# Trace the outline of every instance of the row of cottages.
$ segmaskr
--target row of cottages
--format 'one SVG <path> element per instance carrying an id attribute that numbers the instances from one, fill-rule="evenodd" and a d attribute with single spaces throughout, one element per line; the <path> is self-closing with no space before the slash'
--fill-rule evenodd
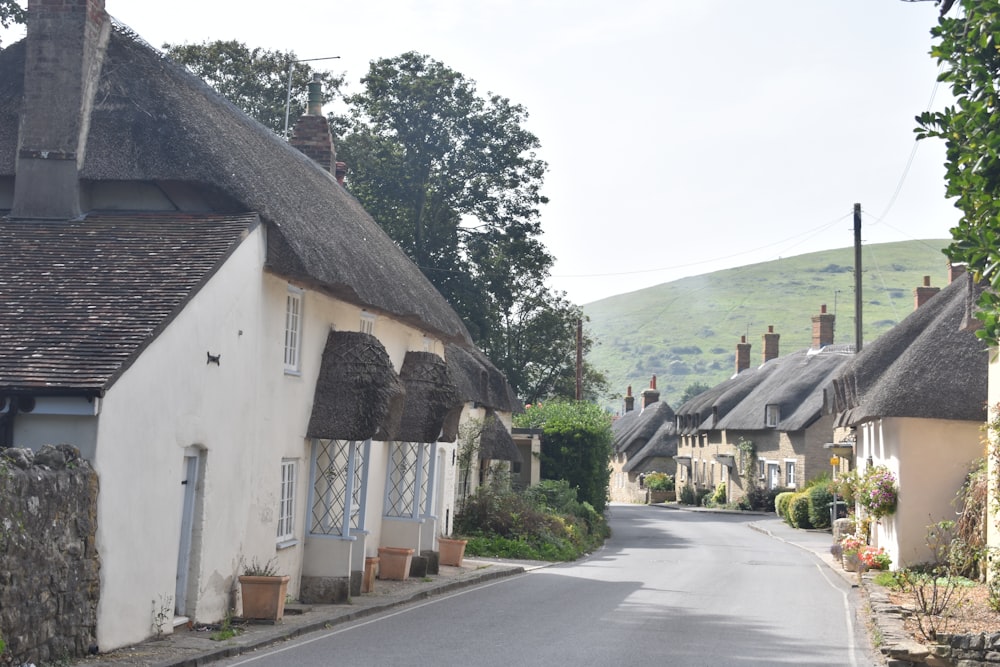
<path id="1" fill-rule="evenodd" d="M 309 147 L 310 158 L 263 127 L 106 15 L 103 0 L 67 1 L 29 0 L 27 38 L 0 51 L 0 407 L 0 446 L 37 448 L 48 443 L 72 443 L 93 463 L 100 480 L 96 547 L 102 562 L 96 641 L 104 651 L 143 640 L 151 633 L 150 600 L 170 601 L 176 621 L 215 622 L 241 607 L 233 584 L 243 562 L 275 560 L 280 571 L 291 576 L 289 595 L 306 601 L 339 601 L 359 590 L 364 561 L 384 545 L 433 552 L 437 536 L 450 533 L 456 482 L 454 438 L 460 421 L 478 417 L 484 425 L 480 458 L 518 459 L 508 428 L 516 400 L 504 378 L 473 344 L 458 315 L 337 180 L 330 133 L 316 101 L 296 128 L 296 143 Z"/>
<path id="2" fill-rule="evenodd" d="M 642 484 L 644 475 L 651 472 L 667 473 L 675 477 L 678 439 L 674 412 L 666 402 L 661 402 L 654 375 L 649 387 L 641 392 L 640 411 L 634 409 L 635 398 L 629 385 L 624 401 L 624 414 L 612 423 L 613 438 L 609 497 L 612 502 L 643 503 L 647 501 L 647 491 Z"/>
<path id="3" fill-rule="evenodd" d="M 834 345 L 834 316 L 823 306 L 820 313 L 812 318 L 812 346 L 783 357 L 779 356 L 779 335 L 771 327 L 763 336 L 762 365 L 750 368 L 750 345 L 743 336 L 736 349 L 736 372 L 733 377 L 689 400 L 677 410 L 676 420 L 680 441 L 677 454 L 679 486 L 689 486 L 701 493 L 708 493 L 725 484 L 726 502 L 736 502 L 745 496 L 751 485 L 770 489 L 799 487 L 803 482 L 829 469 L 829 455 L 824 446 L 831 439 L 832 417 L 823 413 L 823 390 L 851 357 L 852 347 Z"/>
<path id="4" fill-rule="evenodd" d="M 960 266 L 948 286 L 938 292 L 927 281 L 916 293 L 917 308 L 896 326 L 865 347 L 835 379 L 831 403 L 837 426 L 852 431 L 855 442 L 854 463 L 861 472 L 874 465 L 883 465 L 893 472 L 899 485 L 898 504 L 895 513 L 879 520 L 870 533 L 874 546 L 885 548 L 897 568 L 929 561 L 932 555 L 926 543 L 928 525 L 957 518 L 954 500 L 974 462 L 985 455 L 982 430 L 986 417 L 988 350 L 973 332 L 979 323 L 969 315 L 979 289 Z"/>

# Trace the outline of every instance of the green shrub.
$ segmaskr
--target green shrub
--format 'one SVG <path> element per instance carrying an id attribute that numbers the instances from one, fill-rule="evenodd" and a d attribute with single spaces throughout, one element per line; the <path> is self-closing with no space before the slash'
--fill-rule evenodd
<path id="1" fill-rule="evenodd" d="M 696 499 L 696 505 L 701 506 L 706 506 L 710 499 L 711 490 L 706 488 L 700 488 L 695 491 Z"/>
<path id="2" fill-rule="evenodd" d="M 696 505 L 699 503 L 693 486 L 687 483 L 680 491 L 680 503 L 687 505 Z"/>
<path id="3" fill-rule="evenodd" d="M 830 508 L 833 501 L 833 494 L 828 483 L 822 483 L 811 486 L 806 493 L 808 497 L 808 514 L 810 522 L 814 528 L 822 529 L 831 527 L 830 516 Z"/>
<path id="4" fill-rule="evenodd" d="M 812 527 L 809 518 L 809 497 L 804 491 L 803 493 L 796 493 L 791 500 L 789 508 L 789 516 L 790 522 L 793 527 L 803 529 Z"/>
<path id="5" fill-rule="evenodd" d="M 675 487 L 674 477 L 666 473 L 652 472 L 645 475 L 644 482 L 645 487 L 652 491 L 673 491 Z"/>
<path id="6" fill-rule="evenodd" d="M 791 500 L 795 494 L 794 492 L 785 491 L 778 494 L 775 498 L 775 511 L 777 515 L 789 523 L 788 510 Z"/>
<path id="7" fill-rule="evenodd" d="M 727 491 L 725 483 L 720 483 L 715 489 L 712 495 L 711 500 L 714 505 L 724 505 L 727 501 Z"/>

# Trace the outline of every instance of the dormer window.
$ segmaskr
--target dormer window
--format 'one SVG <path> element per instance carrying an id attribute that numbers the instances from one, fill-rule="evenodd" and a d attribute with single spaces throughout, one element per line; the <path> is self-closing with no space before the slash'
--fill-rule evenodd
<path id="1" fill-rule="evenodd" d="M 780 419 L 780 406 L 776 404 L 768 404 L 765 408 L 765 427 L 777 427 Z"/>

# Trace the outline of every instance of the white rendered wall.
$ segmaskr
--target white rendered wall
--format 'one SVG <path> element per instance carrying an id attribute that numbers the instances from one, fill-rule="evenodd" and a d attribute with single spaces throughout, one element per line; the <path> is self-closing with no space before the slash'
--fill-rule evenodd
<path id="1" fill-rule="evenodd" d="M 954 520 L 956 509 L 952 501 L 963 483 L 973 461 L 983 456 L 981 423 L 946 420 L 906 418 L 890 418 L 863 424 L 859 461 L 861 474 L 866 468 L 866 458 L 871 455 L 874 465 L 885 465 L 898 477 L 899 499 L 896 513 L 882 519 L 873 531 L 874 545 L 883 547 L 892 559 L 894 568 L 926 562 L 932 557 L 926 545 L 927 526 L 943 520 Z"/>

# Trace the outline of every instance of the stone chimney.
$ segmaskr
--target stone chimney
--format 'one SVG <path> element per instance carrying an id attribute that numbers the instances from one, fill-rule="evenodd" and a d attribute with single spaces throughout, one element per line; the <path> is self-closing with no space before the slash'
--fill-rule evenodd
<path id="1" fill-rule="evenodd" d="M 641 395 L 642 401 L 642 409 L 644 409 L 650 405 L 657 402 L 659 400 L 660 394 L 656 387 L 656 377 L 654 374 L 651 379 L 650 387 L 643 390 Z"/>
<path id="2" fill-rule="evenodd" d="M 827 312 L 827 308 L 826 304 L 822 304 L 820 314 L 812 317 L 812 343 L 811 347 L 814 349 L 819 349 L 834 343 L 834 332 L 835 316 Z"/>
<path id="3" fill-rule="evenodd" d="M 632 393 L 632 388 L 630 384 L 627 388 L 627 392 L 624 401 L 624 408 L 625 414 L 634 410 L 634 405 L 635 399 Z"/>
<path id="4" fill-rule="evenodd" d="M 966 273 L 967 269 L 967 265 L 963 264 L 953 264 L 949 263 L 948 270 L 948 280 L 949 284 L 962 275 Z"/>
<path id="5" fill-rule="evenodd" d="M 314 74 L 313 81 L 308 85 L 309 93 L 307 111 L 295 124 L 289 143 L 316 162 L 327 172 L 334 173 L 336 161 L 332 136 L 327 118 L 322 115 L 322 84 L 319 74 Z"/>
<path id="6" fill-rule="evenodd" d="M 335 178 L 339 185 L 344 186 L 347 170 L 347 166 L 346 162 L 341 161 L 337 161 L 335 164 Z"/>
<path id="7" fill-rule="evenodd" d="M 769 324 L 768 331 L 762 336 L 763 344 L 763 350 L 762 361 L 765 363 L 779 356 L 779 342 L 780 334 L 774 332 L 774 326 Z"/>
<path id="8" fill-rule="evenodd" d="M 923 285 L 914 289 L 914 309 L 918 308 L 939 292 L 941 288 L 935 287 L 931 287 L 930 282 L 930 276 L 923 276 Z"/>
<path id="9" fill-rule="evenodd" d="M 746 336 L 741 336 L 741 340 L 736 347 L 736 366 L 735 371 L 737 375 L 744 370 L 748 369 L 750 365 L 750 356 L 751 344 L 746 342 Z"/>
<path id="10" fill-rule="evenodd" d="M 84 161 L 94 96 L 97 88 L 111 25 L 102 0 L 29 0 L 27 10 L 27 33 L 24 75 L 24 95 L 18 142 L 12 218 L 64 220 L 80 217 L 81 209 L 78 173 Z"/>

